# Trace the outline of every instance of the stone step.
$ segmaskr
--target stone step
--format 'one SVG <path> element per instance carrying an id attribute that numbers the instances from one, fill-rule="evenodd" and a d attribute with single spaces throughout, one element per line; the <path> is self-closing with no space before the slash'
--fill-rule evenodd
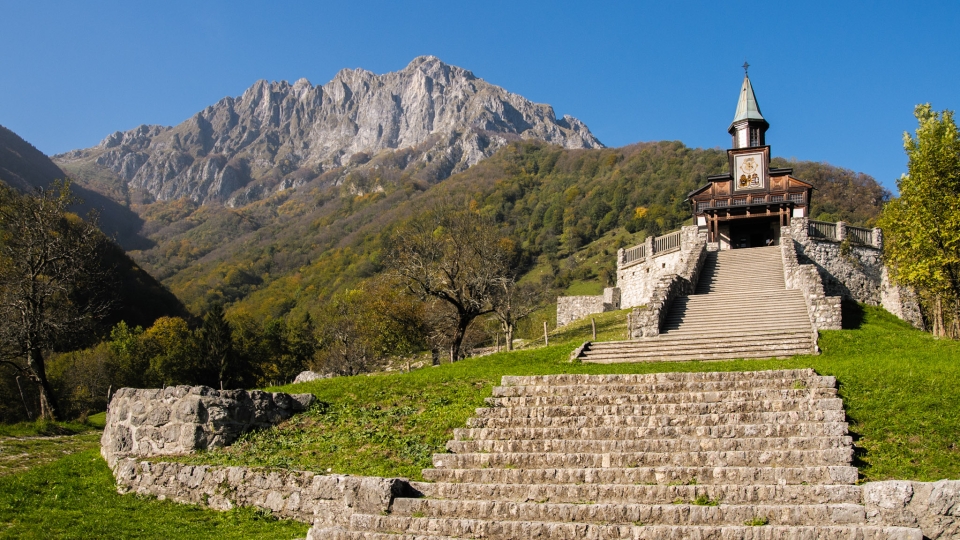
<path id="1" fill-rule="evenodd" d="M 341 527 L 331 527 L 327 528 L 311 528 L 308 533 L 306 540 L 461 540 L 453 537 L 421 534 L 407 534 L 392 532 L 386 533 L 382 532 L 360 531 L 349 530 Z"/>
<path id="2" fill-rule="evenodd" d="M 448 441 L 446 447 L 448 451 L 458 454 L 487 452 L 485 453 L 627 453 L 650 452 L 760 451 L 787 450 L 820 450 L 842 448 L 849 448 L 852 444 L 852 438 L 839 436 L 829 437 L 751 438 L 739 438 L 659 439 L 593 440 L 561 439 Z"/>
<path id="3" fill-rule="evenodd" d="M 701 467 L 711 466 L 720 467 L 732 467 L 773 466 L 796 467 L 834 465 L 849 465 L 853 456 L 853 447 L 822 450 L 772 450 L 738 451 L 670 452 L 609 453 L 493 453 L 433 454 L 434 468 L 463 469 L 505 468 L 620 468 L 674 466 Z"/>
<path id="4" fill-rule="evenodd" d="M 754 527 L 743 525 L 715 526 L 689 526 L 659 525 L 645 526 L 640 523 L 627 525 L 606 525 L 600 524 L 466 519 L 422 518 L 386 515 L 353 514 L 350 519 L 351 529 L 378 532 L 391 532 L 402 531 L 406 534 L 477 539 L 504 539 L 597 540 L 620 539 L 644 540 L 648 539 L 667 540 L 692 539 L 731 539 L 758 540 L 792 538 L 807 540 L 833 540 L 844 538 L 863 540 L 923 540 L 919 530 L 893 527 L 876 527 L 864 525 L 819 525 L 799 527 L 785 526 Z"/>
<path id="5" fill-rule="evenodd" d="M 454 435 L 456 440 L 545 440 L 568 439 L 607 440 L 682 438 L 720 439 L 749 437 L 757 438 L 843 436 L 847 434 L 848 426 L 846 422 L 819 422 L 811 423 L 732 424 L 708 426 L 678 426 L 674 425 L 641 427 L 605 427 L 591 428 L 569 427 L 547 428 L 540 427 L 522 428 L 455 428 Z"/>
<path id="6" fill-rule="evenodd" d="M 694 501 L 700 497 L 729 504 L 775 504 L 835 504 L 839 503 L 860 504 L 862 500 L 862 487 L 854 485 L 675 485 L 585 484 L 494 484 L 414 482 L 410 485 L 424 497 L 433 499 L 478 500 L 550 503 L 576 503 L 584 501 L 607 503 L 658 504 L 677 500 Z"/>
<path id="7" fill-rule="evenodd" d="M 668 415 L 618 416 L 588 416 L 529 418 L 470 418 L 467 422 L 467 427 L 479 428 L 484 427 L 495 428 L 518 427 L 577 427 L 582 428 L 605 427 L 647 427 L 688 425 L 693 426 L 706 426 L 732 424 L 751 424 L 813 422 L 841 422 L 845 420 L 844 410 L 822 411 L 746 412 L 742 413 L 691 415 L 676 417 Z"/>
<path id="8" fill-rule="evenodd" d="M 740 390 L 808 388 L 835 388 L 835 382 L 814 379 L 792 378 L 774 380 L 744 380 L 687 382 L 683 381 L 668 381 L 643 383 L 613 382 L 602 384 L 561 384 L 551 385 L 542 383 L 538 384 L 520 384 L 494 387 L 492 395 L 496 397 L 521 397 L 577 395 L 583 396 L 604 395 L 622 395 L 654 393 L 707 392 L 723 392 Z"/>
<path id="9" fill-rule="evenodd" d="M 760 350 L 728 351 L 710 352 L 701 351 L 699 352 L 693 351 L 681 354 L 668 354 L 670 353 L 639 355 L 610 355 L 603 357 L 587 354 L 580 358 L 580 362 L 602 364 L 632 362 L 673 362 L 696 361 L 711 361 L 741 359 L 787 358 L 799 355 L 812 354 L 814 350 L 812 344 L 808 345 L 786 348 L 775 348 Z"/>
<path id="10" fill-rule="evenodd" d="M 603 358 L 584 357 L 579 360 L 587 364 L 617 364 L 633 362 L 693 362 L 697 361 L 708 362 L 726 360 L 742 360 L 755 359 L 762 360 L 770 358 L 787 358 L 815 353 L 812 345 L 806 348 L 786 349 L 779 349 L 764 351 L 727 352 L 711 353 L 694 353 L 674 355 L 664 354 L 632 358 L 623 356 L 619 356 Z"/>
<path id="11" fill-rule="evenodd" d="M 817 386 L 836 387 L 835 377 L 817 375 L 813 369 L 807 369 L 783 370 L 707 372 L 674 372 L 643 374 L 607 374 L 603 375 L 569 374 L 514 376 L 502 376 L 500 387 L 517 386 L 546 385 L 550 387 L 560 387 L 572 385 L 581 386 L 628 384 L 694 383 L 715 382 L 758 382 L 776 385 L 786 382 L 790 384 L 797 380 L 805 380 L 808 387 Z"/>
<path id="12" fill-rule="evenodd" d="M 848 466 L 777 467 L 706 467 L 663 466 L 659 467 L 549 469 L 455 469 L 445 468 L 423 469 L 423 478 L 430 481 L 499 484 L 570 484 L 587 483 L 610 484 L 655 484 L 688 483 L 695 480 L 698 484 L 732 484 L 741 485 L 752 484 L 854 484 L 858 477 L 857 468 Z"/>
<path id="13" fill-rule="evenodd" d="M 701 343 L 692 340 L 689 345 L 681 346 L 677 345 L 668 347 L 652 343 L 617 349 L 595 350 L 586 349 L 582 353 L 581 360 L 616 359 L 626 359 L 631 358 L 636 360 L 666 358 L 680 359 L 687 358 L 734 358 L 747 357 L 751 358 L 807 354 L 814 350 L 813 341 L 807 333 L 788 339 L 769 341 L 748 341 L 744 344 Z"/>
<path id="14" fill-rule="evenodd" d="M 582 416 L 633 416 L 666 415 L 678 416 L 695 415 L 797 411 L 809 411 L 824 410 L 841 411 L 843 407 L 842 400 L 838 398 L 814 399 L 804 397 L 795 399 L 751 400 L 740 400 L 726 399 L 717 402 L 699 403 L 616 404 L 610 405 L 580 405 L 489 407 L 475 409 L 475 416 L 479 418 L 540 418 Z"/>
<path id="15" fill-rule="evenodd" d="M 729 341 L 744 339 L 753 340 L 766 340 L 791 339 L 797 337 L 813 338 L 813 332 L 808 319 L 803 322 L 786 327 L 761 328 L 753 329 L 748 333 L 742 330 L 712 327 L 698 329 L 694 332 L 674 330 L 666 331 L 655 337 L 621 341 L 604 341 L 590 342 L 587 349 L 593 351 L 610 350 L 621 350 L 631 348 L 643 348 L 654 346 L 674 348 L 693 341 L 711 343 L 725 343 Z"/>
<path id="16" fill-rule="evenodd" d="M 841 503 L 860 504 L 862 500 L 862 487 L 853 485 L 699 485 L 562 484 L 494 484 L 414 482 L 410 485 L 424 497 L 435 499 L 474 500 L 490 500 L 546 503 L 576 503 L 584 501 L 603 503 L 658 504 L 677 500 L 692 501 L 702 497 L 712 500 L 719 500 L 726 504 L 772 504 L 776 503 L 793 504 L 834 504 Z"/>
<path id="17" fill-rule="evenodd" d="M 866 519 L 864 506 L 857 504 L 817 504 L 807 505 L 785 504 L 772 505 L 762 504 L 748 504 L 736 505 L 703 499 L 700 505 L 683 500 L 658 504 L 607 504 L 586 500 L 573 503 L 550 503 L 501 501 L 449 500 L 396 498 L 391 508 L 391 516 L 414 516 L 430 518 L 469 519 L 500 521 L 570 522 L 603 524 L 686 525 L 740 525 L 758 516 L 766 517 L 770 525 L 814 525 L 824 523 L 836 525 L 864 524 Z"/>
<path id="18" fill-rule="evenodd" d="M 827 399 L 836 398 L 837 392 L 835 388 L 802 389 L 758 389 L 723 392 L 681 392 L 614 395 L 600 395 L 493 397 L 485 398 L 485 403 L 491 407 L 518 407 L 598 405 L 650 404 L 669 403 L 716 403 L 722 401 L 740 401 L 806 399 Z"/>

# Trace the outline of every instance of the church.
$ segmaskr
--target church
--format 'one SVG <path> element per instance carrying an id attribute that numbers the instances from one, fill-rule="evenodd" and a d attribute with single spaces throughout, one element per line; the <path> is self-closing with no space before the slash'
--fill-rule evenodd
<path id="1" fill-rule="evenodd" d="M 730 172 L 708 177 L 708 183 L 688 195 L 696 224 L 707 231 L 707 242 L 718 242 L 721 250 L 778 245 L 781 227 L 790 226 L 792 218 L 808 217 L 813 186 L 792 176 L 792 168 L 771 168 L 770 163 L 771 151 L 764 138 L 769 125 L 761 113 L 749 76 L 745 73 L 734 118 L 728 130 L 732 137 L 732 148 L 727 151 Z"/>
<path id="2" fill-rule="evenodd" d="M 800 333 L 841 328 L 841 299 L 880 306 L 919 327 L 923 325 L 915 295 L 891 282 L 883 260 L 883 231 L 809 219 L 814 186 L 793 176 L 792 168 L 771 167 L 771 147 L 766 144 L 767 119 L 763 118 L 746 65 L 734 116 L 728 128 L 733 143 L 727 153 L 729 172 L 708 176 L 705 184 L 687 195 L 694 224 L 658 237 L 647 237 L 642 244 L 617 251 L 617 286 L 605 288 L 603 295 L 558 297 L 556 325 L 561 326 L 596 313 L 634 307 L 628 323 L 630 338 L 658 336 L 663 332 L 679 335 L 679 322 L 690 335 L 727 327 L 724 317 L 756 300 L 744 320 L 759 312 L 778 312 L 780 330 L 785 329 L 783 307 L 789 298 L 796 304 L 795 323 Z M 695 317 L 683 306 L 707 302 L 709 297 L 719 303 L 711 317 L 694 324 Z M 729 298 L 717 293 L 724 290 L 731 294 Z"/>

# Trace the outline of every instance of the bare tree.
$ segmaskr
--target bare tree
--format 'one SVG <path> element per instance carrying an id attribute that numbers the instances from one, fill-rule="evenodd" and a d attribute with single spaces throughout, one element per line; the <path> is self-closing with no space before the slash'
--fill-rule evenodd
<path id="1" fill-rule="evenodd" d="M 507 352 L 513 350 L 514 331 L 518 322 L 526 318 L 534 312 L 542 305 L 543 297 L 543 288 L 530 283 L 519 284 L 512 278 L 501 281 L 501 289 L 494 305 L 494 313 L 504 334 Z"/>
<path id="2" fill-rule="evenodd" d="M 0 186 L 0 321 L 0 351 L 7 353 L 2 361 L 28 376 L 38 387 L 42 417 L 55 420 L 58 413 L 55 399 L 46 375 L 44 352 L 72 339 L 88 328 L 93 321 L 105 315 L 111 304 L 106 278 L 109 273 L 100 262 L 108 241 L 98 229 L 66 210 L 75 200 L 70 193 L 68 182 L 59 182 L 47 190 L 39 190 L 35 196 L 21 195 L 7 186 Z"/>
<path id="3" fill-rule="evenodd" d="M 435 298 L 454 308 L 450 312 L 449 356 L 451 361 L 459 360 L 464 336 L 471 322 L 478 317 L 494 310 L 495 301 L 503 287 L 504 282 L 510 279 L 510 251 L 512 243 L 505 239 L 494 222 L 474 211 L 458 209 L 449 204 L 444 204 L 410 220 L 393 235 L 391 246 L 392 270 L 410 292 L 422 299 Z"/>

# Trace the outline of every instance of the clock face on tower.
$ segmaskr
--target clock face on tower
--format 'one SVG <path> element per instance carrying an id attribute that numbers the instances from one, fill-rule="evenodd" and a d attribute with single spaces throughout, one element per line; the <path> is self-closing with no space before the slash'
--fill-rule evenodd
<path id="1" fill-rule="evenodd" d="M 762 189 L 764 186 L 764 162 L 762 153 L 753 153 L 749 154 L 741 154 L 734 157 L 735 170 L 734 179 L 734 186 L 735 190 L 747 190 Z"/>

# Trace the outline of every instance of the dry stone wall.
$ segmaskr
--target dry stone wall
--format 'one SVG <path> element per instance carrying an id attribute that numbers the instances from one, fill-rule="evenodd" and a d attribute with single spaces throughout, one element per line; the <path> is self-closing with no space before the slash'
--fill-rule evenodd
<path id="1" fill-rule="evenodd" d="M 175 463 L 141 461 L 131 458 L 119 460 L 114 470 L 119 492 L 146 495 L 188 504 L 196 504 L 223 511 L 239 506 L 256 507 L 268 510 L 276 517 L 310 523 L 320 522 L 329 526 L 346 525 L 354 512 L 378 514 L 389 511 L 393 498 L 405 495 L 411 489 L 406 480 L 342 475 L 327 475 L 304 471 L 273 470 L 242 467 L 197 466 Z"/>
<path id="2" fill-rule="evenodd" d="M 101 441 L 101 453 L 112 467 L 120 457 L 130 456 L 144 457 L 188 453 L 201 449 L 220 447 L 231 444 L 244 432 L 273 425 L 309 407 L 315 399 L 312 394 L 291 394 L 240 390 L 217 390 L 204 386 L 177 386 L 160 389 L 121 388 L 112 398 L 107 411 L 106 424 Z"/>
<path id="3" fill-rule="evenodd" d="M 784 227 L 781 232 L 780 242 L 784 271 L 784 281 L 788 290 L 794 290 L 798 289 L 802 291 L 812 325 L 817 330 L 834 330 L 842 328 L 841 298 L 837 296 L 827 296 L 820 275 L 812 264 L 799 264 L 797 254 L 797 243 L 792 239 L 790 227 Z"/>
<path id="4" fill-rule="evenodd" d="M 565 296 L 557 298 L 557 326 L 560 327 L 593 314 L 616 310 L 620 308 L 620 288 L 606 288 L 603 295 L 575 296 Z"/>
<path id="5" fill-rule="evenodd" d="M 836 296 L 876 306 L 882 306 L 895 315 L 919 328 L 923 328 L 923 321 L 916 295 L 910 290 L 892 283 L 884 263 L 882 249 L 883 243 L 882 230 L 873 229 L 873 245 L 863 245 L 844 241 L 846 226 L 841 222 L 837 224 L 838 240 L 814 238 L 809 235 L 809 218 L 794 218 L 789 227 L 784 228 L 796 242 L 797 259 L 800 264 L 812 264 L 820 274 L 824 291 L 829 296 Z"/>
<path id="6" fill-rule="evenodd" d="M 868 521 L 890 526 L 918 527 L 922 530 L 924 537 L 932 540 L 960 538 L 960 481 L 942 480 L 937 482 L 887 481 L 866 483 L 863 487 L 863 497 Z"/>

